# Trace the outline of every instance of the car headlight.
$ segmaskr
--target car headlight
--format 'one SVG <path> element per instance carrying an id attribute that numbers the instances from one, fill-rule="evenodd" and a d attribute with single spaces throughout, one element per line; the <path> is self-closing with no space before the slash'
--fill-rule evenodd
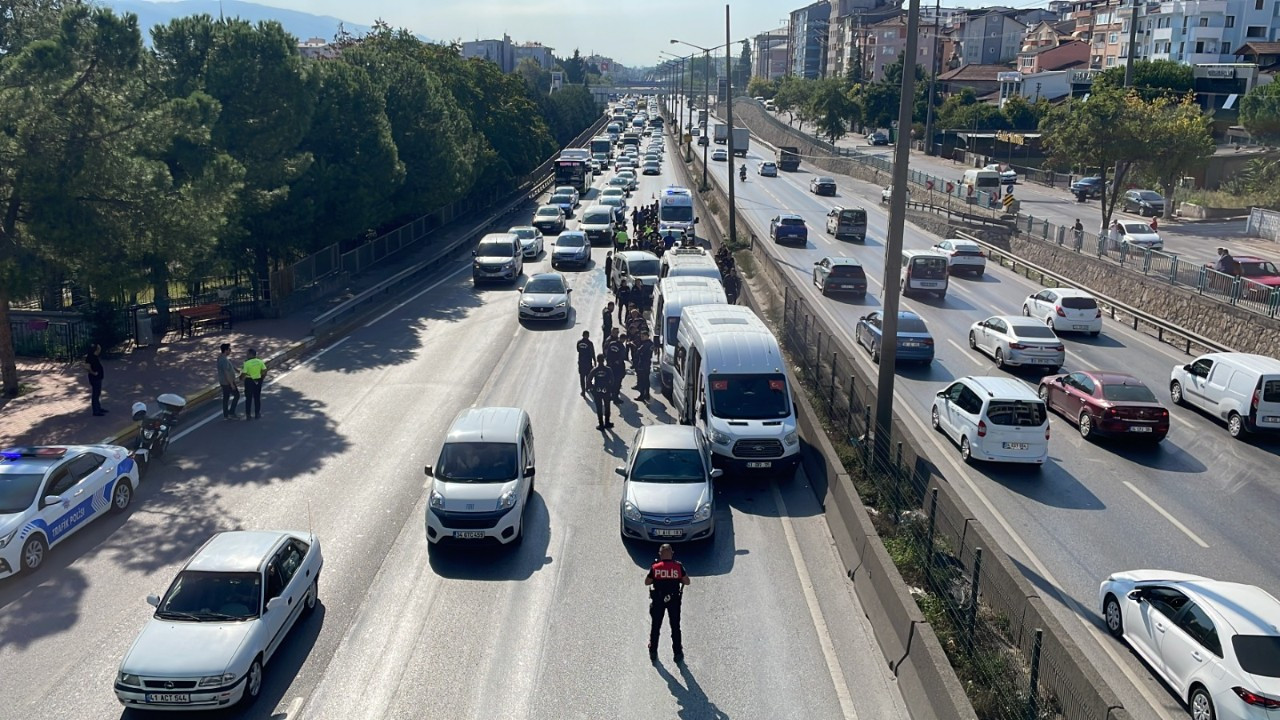
<path id="1" fill-rule="evenodd" d="M 443 495 L 433 489 L 429 497 L 429 506 L 432 508 L 443 509 L 445 504 Z"/>
<path id="2" fill-rule="evenodd" d="M 792 431 L 784 436 L 784 440 L 787 445 L 796 445 L 798 442 L 798 434 L 796 431 Z"/>
<path id="3" fill-rule="evenodd" d="M 16 528 L 16 529 L 7 534 L 0 537 L 0 549 L 2 549 L 8 545 L 8 544 L 13 538 L 17 533 L 20 528 Z"/>
<path id="4" fill-rule="evenodd" d="M 229 684 L 235 680 L 237 676 L 233 673 L 224 673 L 219 675 L 202 677 L 198 683 L 198 687 L 205 688 L 214 687 L 218 687 Z"/>
<path id="5" fill-rule="evenodd" d="M 138 676 L 131 673 L 119 672 L 117 682 L 122 685 L 137 687 L 142 687 L 142 682 Z"/>
<path id="6" fill-rule="evenodd" d="M 567 300 L 560 302 L 556 304 L 555 308 L 563 308 L 567 306 Z"/>
<path id="7" fill-rule="evenodd" d="M 515 261 L 514 259 L 509 259 L 503 263 L 501 267 L 506 268 L 510 268 L 514 267 Z"/>
<path id="8" fill-rule="evenodd" d="M 695 512 L 693 518 L 695 522 L 700 522 L 708 520 L 711 516 L 712 512 L 712 507 L 710 501 L 700 506 Z"/>
<path id="9" fill-rule="evenodd" d="M 499 499 L 498 502 L 499 509 L 505 509 L 513 507 L 516 501 L 516 497 L 517 497 L 515 489 L 512 489 L 503 494 Z"/>
<path id="10" fill-rule="evenodd" d="M 710 438 L 713 443 L 719 445 L 727 445 L 730 441 L 729 437 L 726 433 L 713 429 L 710 432 Z"/>
<path id="11" fill-rule="evenodd" d="M 625 518 L 634 522 L 642 522 L 642 516 L 640 512 L 633 503 L 629 501 L 624 503 L 623 510 L 623 514 Z"/>

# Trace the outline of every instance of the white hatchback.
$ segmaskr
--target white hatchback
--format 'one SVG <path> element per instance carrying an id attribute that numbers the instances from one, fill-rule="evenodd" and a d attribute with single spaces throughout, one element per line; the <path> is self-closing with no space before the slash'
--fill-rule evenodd
<path id="1" fill-rule="evenodd" d="M 949 270 L 952 275 L 967 272 L 979 277 L 984 275 L 987 262 L 987 258 L 979 245 L 973 241 L 961 239 L 945 239 L 934 245 L 935 249 L 947 255 Z"/>
<path id="2" fill-rule="evenodd" d="M 1050 431 L 1047 407 L 1033 391 L 1021 382 L 1008 378 L 967 376 L 959 378 L 935 395 L 931 411 L 931 423 L 934 429 L 946 435 L 958 444 L 962 458 L 968 463 L 974 460 L 1041 465 L 1046 461 Z"/>
<path id="3" fill-rule="evenodd" d="M 1047 288 L 1029 296 L 1023 303 L 1022 315 L 1038 319 L 1057 332 L 1087 332 L 1093 336 L 1099 335 L 1102 329 L 1102 312 L 1095 298 L 1087 292 L 1072 288 Z"/>

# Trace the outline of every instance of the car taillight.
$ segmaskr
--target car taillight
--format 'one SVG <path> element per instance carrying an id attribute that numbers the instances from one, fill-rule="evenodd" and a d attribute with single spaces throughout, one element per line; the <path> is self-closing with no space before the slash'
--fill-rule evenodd
<path id="1" fill-rule="evenodd" d="M 1260 400 L 1260 389 L 1255 388 L 1255 389 L 1252 395 L 1251 404 L 1251 409 L 1256 412 L 1258 408 Z"/>
<path id="2" fill-rule="evenodd" d="M 1066 317 L 1066 314 L 1061 306 L 1055 306 L 1055 310 L 1056 314 L 1060 317 Z"/>
<path id="3" fill-rule="evenodd" d="M 1096 311 L 1095 318 L 1100 318 L 1102 317 L 1102 313 L 1100 308 L 1099 307 Z"/>
<path id="4" fill-rule="evenodd" d="M 1028 347 L 1022 343 L 1014 342 L 1010 342 L 1009 346 L 1011 350 L 1020 350 L 1025 349 Z"/>
<path id="5" fill-rule="evenodd" d="M 1161 412 L 1161 418 L 1167 420 L 1169 416 L 1167 409 L 1162 409 Z"/>
<path id="6" fill-rule="evenodd" d="M 986 257 L 985 252 L 981 251 L 979 251 L 978 254 L 979 257 L 983 257 L 984 258 Z"/>
<path id="7" fill-rule="evenodd" d="M 1065 345 L 1061 344 L 1057 344 L 1059 345 L 1054 346 L 1054 350 L 1055 350 L 1059 352 L 1064 352 L 1065 350 Z"/>
<path id="8" fill-rule="evenodd" d="M 977 433 L 979 437 L 985 437 L 987 431 L 987 427 L 984 421 L 980 420 L 979 425 L 978 423 Z"/>
<path id="9" fill-rule="evenodd" d="M 1231 689 L 1247 704 L 1268 709 L 1280 709 L 1280 701 L 1254 693 L 1242 687 L 1236 686 Z"/>
<path id="10" fill-rule="evenodd" d="M 1118 417 L 1120 414 L 1119 409 L 1115 407 L 1110 407 L 1106 409 L 1106 414 L 1111 417 Z"/>
<path id="11" fill-rule="evenodd" d="M 923 344 L 927 346 L 931 346 L 934 344 L 934 340 L 931 338 L 926 338 L 922 340 Z"/>

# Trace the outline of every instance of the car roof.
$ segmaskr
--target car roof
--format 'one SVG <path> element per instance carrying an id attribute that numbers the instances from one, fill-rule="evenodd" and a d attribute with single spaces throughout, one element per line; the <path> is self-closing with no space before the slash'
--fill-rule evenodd
<path id="1" fill-rule="evenodd" d="M 994 399 L 1039 400 L 1037 394 L 1019 380 L 1011 378 L 990 376 L 966 376 L 959 379 L 962 381 L 966 381 L 978 389 L 980 394 L 985 393 L 987 397 Z"/>
<path id="2" fill-rule="evenodd" d="M 1259 256 L 1247 255 L 1232 255 L 1233 259 L 1239 262 L 1272 262 Z"/>
<path id="3" fill-rule="evenodd" d="M 1057 293 L 1061 297 L 1080 297 L 1093 298 L 1094 296 L 1089 292 L 1076 288 L 1059 287 L 1057 288 L 1043 288 L 1043 290 L 1050 290 Z"/>
<path id="4" fill-rule="evenodd" d="M 1019 315 L 1018 316 L 1010 315 L 1005 315 L 1001 316 L 993 316 L 993 318 L 1005 321 L 1009 326 L 1014 327 L 1043 326 L 1043 322 L 1036 319 Z"/>
<path id="5" fill-rule="evenodd" d="M 961 238 L 946 238 L 945 241 L 951 243 L 956 246 L 976 247 L 980 247 L 978 243 L 974 241 Z"/>
<path id="6" fill-rule="evenodd" d="M 781 213 L 778 215 L 778 219 L 794 219 L 803 221 L 803 217 L 797 214 L 791 213 Z"/>
<path id="7" fill-rule="evenodd" d="M 833 177 L 826 176 L 819 176 L 815 178 L 815 181 L 820 182 L 835 182 Z"/>
<path id="8" fill-rule="evenodd" d="M 216 534 L 203 545 L 186 565 L 185 570 L 215 572 L 256 572 L 270 553 L 288 533 L 280 531 L 227 531 Z"/>
<path id="9" fill-rule="evenodd" d="M 624 251 L 615 253 L 615 257 L 619 257 L 627 259 L 628 261 L 635 260 L 658 260 L 658 257 L 653 253 L 646 251 Z"/>
<path id="10" fill-rule="evenodd" d="M 1266 356 L 1248 353 L 1229 352 L 1227 353 L 1209 353 L 1199 357 L 1216 361 L 1227 360 L 1235 362 L 1268 374 L 1280 373 L 1280 360 Z"/>
<path id="11" fill-rule="evenodd" d="M 578 230 L 567 230 L 562 232 L 557 236 L 556 240 L 562 239 L 566 237 L 578 237 L 585 238 L 585 232 Z"/>
<path id="12" fill-rule="evenodd" d="M 1280 601 L 1264 590 L 1255 586 L 1239 583 L 1206 579 L 1179 581 L 1178 586 L 1187 590 L 1198 604 L 1208 605 L 1229 624 L 1236 634 L 1280 636 Z"/>
<path id="13" fill-rule="evenodd" d="M 861 266 L 862 264 L 855 258 L 839 256 L 829 256 L 823 259 L 829 261 L 831 265 L 854 266 Z"/>
<path id="14" fill-rule="evenodd" d="M 539 206 L 535 214 L 545 211 L 563 212 L 558 205 L 545 204 Z"/>
<path id="15" fill-rule="evenodd" d="M 699 431 L 695 426 L 660 424 L 642 426 L 636 449 L 652 448 L 669 449 L 698 449 L 697 435 Z"/>
<path id="16" fill-rule="evenodd" d="M 557 279 L 564 285 L 567 287 L 567 280 L 563 274 L 558 272 L 544 272 L 534 274 L 529 277 L 527 282 L 531 282 L 538 279 Z"/>
<path id="17" fill-rule="evenodd" d="M 521 408 L 507 407 L 472 407 L 460 411 L 450 426 L 446 436 L 446 443 L 470 442 L 483 442 L 516 443 L 522 428 L 525 413 Z"/>

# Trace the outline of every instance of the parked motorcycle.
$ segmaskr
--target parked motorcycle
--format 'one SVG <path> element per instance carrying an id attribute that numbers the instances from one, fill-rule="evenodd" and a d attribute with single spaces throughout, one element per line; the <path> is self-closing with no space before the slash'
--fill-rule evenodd
<path id="1" fill-rule="evenodd" d="M 145 402 L 136 402 L 132 407 L 132 418 L 140 423 L 134 454 L 142 469 L 146 468 L 151 460 L 160 458 L 168 448 L 172 433 L 178 422 L 181 413 L 187 404 L 185 398 L 172 393 L 164 393 L 155 398 L 160 409 L 152 414 Z"/>

